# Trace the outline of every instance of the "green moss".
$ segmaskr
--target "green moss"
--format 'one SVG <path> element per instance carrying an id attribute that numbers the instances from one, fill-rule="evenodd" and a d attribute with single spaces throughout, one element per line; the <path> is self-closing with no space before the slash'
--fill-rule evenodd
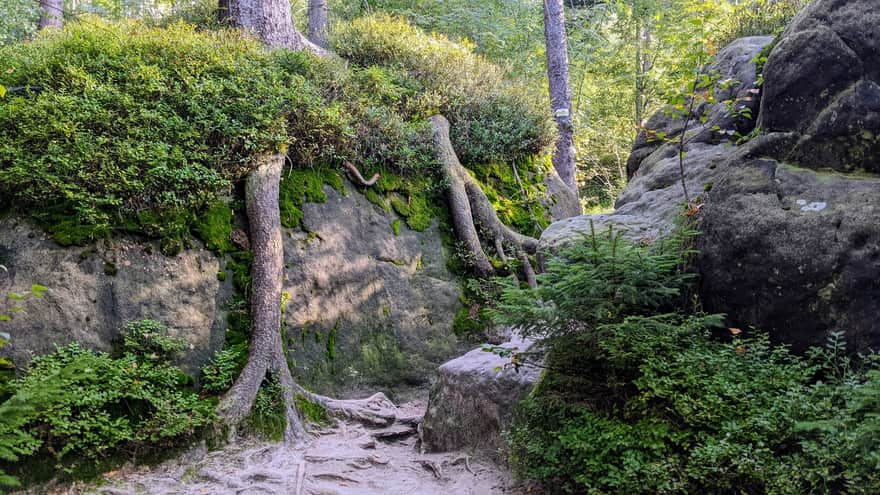
<path id="1" fill-rule="evenodd" d="M 541 180 L 550 165 L 548 157 L 531 157 L 515 162 L 523 187 L 518 183 L 511 163 L 490 163 L 473 165 L 471 169 L 472 175 L 480 184 L 496 211 L 500 220 L 517 231 L 529 235 L 536 236 L 551 223 L 548 214 L 541 201 L 544 196 L 544 187 Z"/>
<path id="2" fill-rule="evenodd" d="M 296 394 L 294 397 L 295 404 L 297 409 L 304 418 L 310 423 L 322 425 L 330 425 L 330 417 L 325 408 L 318 404 L 309 400 L 301 394 Z"/>
<path id="3" fill-rule="evenodd" d="M 409 207 L 410 213 L 406 218 L 408 226 L 413 230 L 421 232 L 430 227 L 433 215 L 426 196 L 422 195 L 410 196 L 410 203 Z"/>
<path id="4" fill-rule="evenodd" d="M 229 204 L 221 201 L 216 201 L 207 208 L 202 215 L 198 218 L 193 226 L 193 230 L 205 244 L 207 248 L 217 253 L 224 253 L 233 251 L 235 248 L 231 242 L 230 238 L 233 230 L 233 211 Z"/>
<path id="5" fill-rule="evenodd" d="M 392 211 L 388 204 L 384 195 L 377 191 L 378 188 L 366 188 L 363 193 L 366 199 L 372 203 L 375 204 L 387 212 Z"/>
<path id="6" fill-rule="evenodd" d="M 470 308 L 464 307 L 457 312 L 454 318 L 452 328 L 455 335 L 462 337 L 474 336 L 479 335 L 481 331 L 485 328 L 484 322 L 479 318 L 471 318 L 470 313 Z"/>
<path id="7" fill-rule="evenodd" d="M 401 223 L 400 219 L 396 218 L 391 222 L 390 226 L 391 224 L 392 231 L 395 236 L 399 236 L 400 234 L 400 229 Z"/>
<path id="8" fill-rule="evenodd" d="M 307 202 L 325 202 L 327 198 L 323 190 L 325 183 L 344 195 L 345 189 L 341 175 L 337 170 L 328 166 L 317 166 L 309 169 L 290 169 L 286 170 L 280 184 L 279 199 L 282 225 L 289 228 L 300 227 L 303 219 L 302 206 Z"/>
<path id="9" fill-rule="evenodd" d="M 227 278 L 227 276 L 226 272 L 222 270 L 217 272 L 217 280 L 221 282 L 224 282 Z"/>
<path id="10" fill-rule="evenodd" d="M 54 241 L 63 246 L 82 245 L 91 241 L 109 236 L 110 230 L 105 226 L 99 226 L 80 223 L 75 216 L 53 216 L 48 223 L 41 222 L 46 230 L 51 234 Z"/>

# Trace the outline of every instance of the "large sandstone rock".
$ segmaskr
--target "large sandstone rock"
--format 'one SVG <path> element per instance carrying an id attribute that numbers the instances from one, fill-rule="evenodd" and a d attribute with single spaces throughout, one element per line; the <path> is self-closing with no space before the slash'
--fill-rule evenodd
<path id="1" fill-rule="evenodd" d="M 12 320 L 3 324 L 3 330 L 11 335 L 10 344 L 3 349 L 19 368 L 25 366 L 33 356 L 51 352 L 58 346 L 76 342 L 93 349 L 110 350 L 121 326 L 130 321 L 150 318 L 166 324 L 173 335 L 185 338 L 189 345 L 178 363 L 193 375 L 223 345 L 225 328 L 224 304 L 231 296 L 231 285 L 217 281 L 221 265 L 213 254 L 205 250 L 187 250 L 174 257 L 165 257 L 150 245 L 123 239 L 80 248 L 60 247 L 39 229 L 15 217 L 0 220 L 0 263 L 9 269 L 6 273 L 0 271 L 0 293 L 28 291 L 33 284 L 45 285 L 49 290 L 42 299 L 31 298 L 23 303 L 24 311 L 14 313 Z M 7 299 L 4 303 L 8 310 L 13 301 Z"/>
<path id="2" fill-rule="evenodd" d="M 326 186 L 327 202 L 304 205 L 304 230 L 286 230 L 284 236 L 285 268 L 284 290 L 292 296 L 284 314 L 287 335 L 296 360 L 296 372 L 305 382 L 321 391 L 346 395 L 378 388 L 399 392 L 402 385 L 418 386 L 426 383 L 429 375 L 440 364 L 462 350 L 452 331 L 452 320 L 461 306 L 459 281 L 446 267 L 447 254 L 438 228 L 434 226 L 423 232 L 412 231 L 401 221 L 399 236 L 393 233 L 391 224 L 398 216 L 380 208 L 349 187 L 345 196 Z"/>
<path id="3" fill-rule="evenodd" d="M 857 177 L 808 170 L 766 158 L 744 158 L 738 153 L 729 161 L 725 175 L 713 189 L 701 218 L 698 265 L 701 275 L 701 293 L 707 311 L 727 313 L 732 324 L 757 326 L 770 331 L 775 339 L 792 344 L 798 349 L 823 343 L 829 330 L 843 330 L 851 350 L 880 347 L 880 227 L 880 177 Z"/>
<path id="4" fill-rule="evenodd" d="M 768 37 L 748 37 L 736 41 L 719 52 L 717 60 L 708 68 L 719 81 L 714 90 L 716 100 L 730 102 L 699 106 L 692 116 L 685 132 L 684 118 L 663 110 L 653 116 L 637 137 L 627 166 L 631 176 L 629 184 L 615 204 L 615 211 L 609 214 L 577 216 L 553 223 L 542 233 L 541 242 L 545 249 L 555 250 L 590 233 L 592 228 L 601 231 L 611 225 L 624 231 L 626 236 L 635 242 L 649 242 L 669 234 L 675 227 L 675 217 L 680 214 L 685 200 L 680 171 L 684 168 L 685 182 L 691 200 L 710 189 L 721 171 L 718 167 L 733 147 L 733 138 L 737 133 L 746 134 L 754 127 L 759 101 L 755 93 L 756 71 L 754 59 L 772 39 Z M 666 142 L 650 138 L 658 132 L 663 132 L 669 140 L 686 132 L 683 164 L 679 163 L 679 142 Z"/>
<path id="5" fill-rule="evenodd" d="M 723 138 L 704 139 L 711 129 L 695 127 L 689 137 L 684 169 L 691 197 L 706 191 L 698 217 L 700 292 L 707 311 L 728 313 L 730 325 L 746 328 L 751 325 L 767 330 L 775 340 L 792 344 L 798 349 L 823 342 L 829 330 L 845 331 L 851 350 L 880 349 L 880 228 L 877 223 L 880 218 L 880 86 L 877 79 L 880 72 L 880 13 L 873 0 L 817 0 L 795 19 L 775 45 L 765 65 L 759 118 L 762 134 L 741 147 Z M 612 214 L 576 217 L 552 224 L 541 237 L 542 247 L 555 250 L 589 232 L 591 220 L 599 228 L 612 224 L 627 231 L 628 238 L 646 243 L 671 231 L 683 202 L 675 145 L 642 142 L 631 156 L 635 173 Z"/>
<path id="6" fill-rule="evenodd" d="M 861 169 L 880 173 L 880 162 L 876 158 L 880 153 L 880 39 L 880 11 L 875 0 L 817 0 L 805 9 L 787 28 L 770 54 L 764 70 L 764 93 L 761 103 L 759 124 L 765 132 L 798 132 L 801 138 L 788 158 L 810 168 L 831 168 L 842 171 Z"/>
<path id="7" fill-rule="evenodd" d="M 716 143 L 727 140 L 735 133 L 745 135 L 754 129 L 759 106 L 756 65 L 753 60 L 773 39 L 765 36 L 754 36 L 738 39 L 717 53 L 715 62 L 706 68 L 706 72 L 716 81 L 712 91 L 716 103 L 696 105 L 687 122 L 688 135 L 685 139 L 690 143 Z M 627 173 L 630 178 L 636 174 L 642 163 L 667 141 L 680 136 L 685 130 L 686 121 L 682 112 L 669 108 L 665 108 L 650 117 L 636 137 L 631 154 L 627 162 Z"/>
<path id="8" fill-rule="evenodd" d="M 494 451 L 502 446 L 501 432 L 509 425 L 514 406 L 531 392 L 540 377 L 540 368 L 525 364 L 517 370 L 510 365 L 510 358 L 477 348 L 442 365 L 431 388 L 428 407 L 419 430 L 423 446 L 428 451 L 441 452 L 467 448 Z M 530 341 L 515 340 L 498 346 L 513 350 L 526 351 L 531 345 Z"/>

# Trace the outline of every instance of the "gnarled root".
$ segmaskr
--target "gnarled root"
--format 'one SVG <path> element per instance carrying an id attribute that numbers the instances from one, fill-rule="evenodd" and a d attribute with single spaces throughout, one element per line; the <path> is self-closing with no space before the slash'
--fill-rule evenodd
<path id="1" fill-rule="evenodd" d="M 343 165 L 347 170 L 356 184 L 365 187 L 373 186 L 380 177 L 379 173 L 374 174 L 371 179 L 365 180 L 359 170 L 351 163 L 347 161 L 343 161 Z"/>
<path id="2" fill-rule="evenodd" d="M 538 240 L 518 233 L 506 226 L 498 217 L 480 185 L 461 164 L 451 143 L 449 135 L 450 125 L 447 119 L 441 115 L 436 115 L 430 118 L 433 131 L 432 137 L 436 155 L 444 175 L 449 181 L 449 200 L 455 234 L 468 250 L 471 256 L 469 261 L 475 274 L 482 277 L 494 275 L 494 269 L 480 242 L 477 227 L 495 243 L 496 249 L 500 246 L 499 239 L 514 246 L 517 252 L 525 252 L 520 256 L 524 261 L 527 280 L 530 273 L 534 274 L 527 257 L 524 253 L 535 254 L 538 246 Z"/>
<path id="3" fill-rule="evenodd" d="M 330 415 L 355 421 L 371 427 L 387 427 L 396 423 L 407 424 L 414 426 L 420 418 L 401 416 L 397 406 L 381 392 L 364 399 L 334 399 L 307 391 L 301 387 L 297 386 L 296 392 L 310 401 L 322 406 Z"/>

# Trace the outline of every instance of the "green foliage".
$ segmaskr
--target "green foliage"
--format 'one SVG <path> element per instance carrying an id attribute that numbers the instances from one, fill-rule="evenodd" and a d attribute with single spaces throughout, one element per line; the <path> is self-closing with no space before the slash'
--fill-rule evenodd
<path id="1" fill-rule="evenodd" d="M 0 4 L 0 45 L 27 38 L 36 30 L 37 21 L 39 13 L 39 3 L 27 0 L 7 0 Z"/>
<path id="2" fill-rule="evenodd" d="M 679 247 L 695 234 L 686 230 L 676 239 L 648 247 L 633 244 L 622 238 L 622 232 L 612 230 L 610 226 L 606 232 L 595 232 L 567 248 L 557 257 L 550 260 L 544 273 L 538 275 L 538 289 L 524 289 L 507 281 L 499 281 L 505 288 L 498 302 L 490 313 L 499 324 L 522 325 L 522 330 L 529 335 L 547 335 L 552 338 L 596 328 L 600 324 L 618 320 L 627 315 L 649 314 L 671 308 L 685 284 L 692 276 L 680 271 L 684 261 Z"/>
<path id="3" fill-rule="evenodd" d="M 284 430 L 286 426 L 285 405 L 283 396 L 285 392 L 276 377 L 269 377 L 263 381 L 256 397 L 250 413 L 246 419 L 246 423 L 253 431 L 257 432 L 270 441 L 279 441 L 283 438 Z"/>
<path id="4" fill-rule="evenodd" d="M 2 83 L 23 89 L 8 95 L 0 110 L 0 185 L 20 210 L 38 216 L 62 243 L 77 243 L 106 234 L 112 227 L 148 231 L 188 212 L 196 211 L 248 171 L 250 155 L 280 149 L 287 140 L 284 123 L 286 106 L 294 104 L 301 81 L 283 78 L 260 45 L 232 32 L 198 33 L 191 27 L 179 23 L 164 29 L 148 28 L 136 22 L 106 23 L 93 18 L 87 23 L 69 23 L 63 32 L 46 33 L 34 41 L 0 48 Z"/>
<path id="5" fill-rule="evenodd" d="M 209 363 L 202 368 L 202 391 L 213 394 L 219 394 L 229 389 L 243 367 L 243 362 L 247 355 L 247 347 L 240 344 L 226 347 L 216 353 Z"/>
<path id="6" fill-rule="evenodd" d="M 85 350 L 75 343 L 58 349 L 54 353 L 35 358 L 25 375 L 11 385 L 12 396 L 2 407 L 19 403 L 27 405 L 25 418 L 1 425 L 5 436 L 13 432 L 19 438 L 12 448 L 17 456 L 51 456 L 61 464 L 73 457 L 97 459 L 119 451 L 160 449 L 193 435 L 197 430 L 213 422 L 213 404 L 201 400 L 188 387 L 191 379 L 168 362 L 170 356 L 182 347 L 181 341 L 169 337 L 164 327 L 150 320 L 127 325 L 123 332 L 124 337 L 117 356 Z"/>
<path id="7" fill-rule="evenodd" d="M 443 113 L 452 123 L 452 139 L 460 158 L 464 164 L 492 161 L 508 162 L 541 152 L 551 142 L 553 126 L 545 106 L 537 105 L 523 86 L 506 81 L 502 70 L 473 52 L 473 44 L 455 43 L 440 35 L 429 35 L 402 20 L 384 16 L 370 16 L 334 26 L 332 45 L 337 54 L 361 66 L 380 65 L 388 75 L 396 74 L 402 90 L 390 93 L 416 117 L 423 119 L 435 113 Z"/>
<path id="8" fill-rule="evenodd" d="M 738 2 L 728 10 L 720 24 L 721 28 L 715 35 L 719 46 L 725 45 L 740 37 L 762 35 L 779 35 L 798 12 L 809 4 L 811 0 L 749 0 L 742 2 Z"/>
<path id="9" fill-rule="evenodd" d="M 548 491 L 571 493 L 700 493 L 727 494 L 876 493 L 880 486 L 877 451 L 880 446 L 877 417 L 880 410 L 878 372 L 868 370 L 871 362 L 848 359 L 838 334 L 825 350 L 813 349 L 805 358 L 790 354 L 786 346 L 773 346 L 760 331 L 746 337 L 738 328 L 722 331 L 724 315 L 684 314 L 682 297 L 688 277 L 679 271 L 688 234 L 664 246 L 643 247 L 631 245 L 612 232 L 606 235 L 595 234 L 562 252 L 559 259 L 551 261 L 537 291 L 508 287 L 493 314 L 500 323 L 522 324 L 548 346 L 547 371 L 536 392 L 520 407 L 508 438 L 510 460 L 521 476 L 540 481 Z"/>

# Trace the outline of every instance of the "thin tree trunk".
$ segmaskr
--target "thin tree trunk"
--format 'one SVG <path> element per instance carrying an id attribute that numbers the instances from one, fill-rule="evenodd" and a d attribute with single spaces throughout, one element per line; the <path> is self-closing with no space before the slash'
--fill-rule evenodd
<path id="1" fill-rule="evenodd" d="M 231 16 L 230 7 L 230 0 L 218 0 L 218 6 L 217 17 L 221 24 L 225 24 L 228 22 L 234 22 Z"/>
<path id="2" fill-rule="evenodd" d="M 563 0 L 544 0 L 544 19 L 546 46 L 547 68 L 551 105 L 559 133 L 553 160 L 553 165 L 561 179 L 577 195 L 577 186 L 575 168 L 575 153 L 573 139 L 571 93 L 569 82 L 569 72 L 564 9 Z"/>
<path id="3" fill-rule="evenodd" d="M 284 440 L 291 441 L 302 438 L 305 432 L 302 423 L 293 406 L 293 395 L 295 387 L 283 350 L 280 331 L 283 264 L 283 251 L 279 205 L 279 186 L 284 160 L 284 155 L 258 156 L 256 168 L 248 174 L 246 181 L 246 210 L 250 227 L 250 242 L 253 250 L 252 285 L 252 304 L 253 327 L 247 364 L 220 403 L 219 412 L 234 433 L 236 427 L 250 411 L 261 384 L 267 373 L 271 372 L 277 377 L 283 388 L 287 421 Z"/>
<path id="4" fill-rule="evenodd" d="M 40 4 L 41 10 L 38 25 L 39 30 L 48 27 L 61 28 L 63 23 L 63 0 L 40 0 Z"/>
<path id="5" fill-rule="evenodd" d="M 323 48 L 328 48 L 328 36 L 329 30 L 328 5 L 327 0 L 309 0 L 308 6 L 309 32 L 309 39 L 315 44 Z"/>

